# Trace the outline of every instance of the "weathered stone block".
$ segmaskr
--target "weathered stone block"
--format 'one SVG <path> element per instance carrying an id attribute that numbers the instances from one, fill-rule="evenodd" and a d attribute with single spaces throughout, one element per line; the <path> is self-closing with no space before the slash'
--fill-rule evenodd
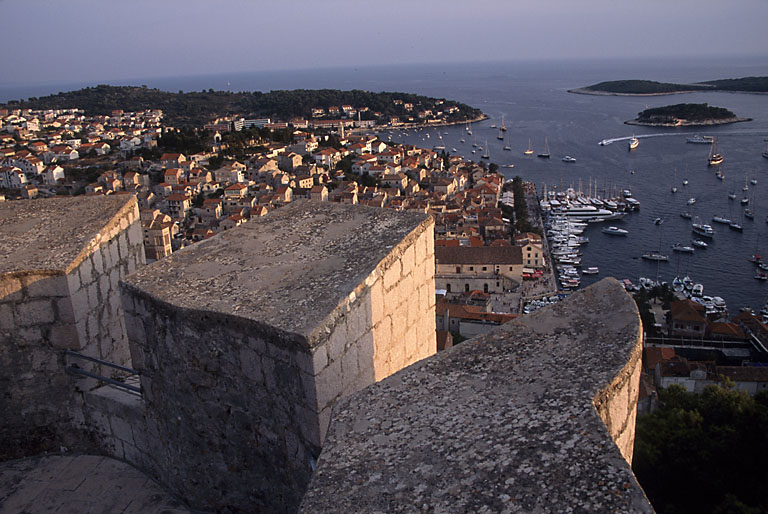
<path id="1" fill-rule="evenodd" d="M 337 359 L 331 363 L 316 376 L 317 409 L 321 410 L 331 405 L 334 400 L 338 397 L 343 389 L 343 381 L 341 360 Z"/>
<path id="2" fill-rule="evenodd" d="M 94 272 L 97 275 L 101 275 L 105 270 L 104 266 L 103 251 L 104 247 L 100 247 L 95 250 L 91 256 Z"/>
<path id="3" fill-rule="evenodd" d="M 241 369 L 244 375 L 250 380 L 259 384 L 264 384 L 264 376 L 261 361 L 261 357 L 253 350 L 249 348 L 241 348 L 239 354 Z"/>
<path id="4" fill-rule="evenodd" d="M 9 330 L 16 326 L 14 314 L 15 309 L 13 303 L 0 303 L 0 330 Z"/>
<path id="5" fill-rule="evenodd" d="M 359 352 L 358 343 L 352 343 L 346 350 L 341 359 L 341 368 L 343 383 L 343 390 L 345 394 L 353 393 L 352 386 L 359 372 L 358 363 L 358 354 Z"/>
<path id="6" fill-rule="evenodd" d="M 55 319 L 55 314 L 51 300 L 39 299 L 41 300 L 33 300 L 23 303 L 16 304 L 16 323 L 20 326 L 27 326 L 52 323 Z"/>
<path id="7" fill-rule="evenodd" d="M 370 287 L 371 319 L 371 325 L 374 326 L 382 320 L 384 315 L 384 303 L 383 280 L 378 280 Z"/>
<path id="8" fill-rule="evenodd" d="M 401 259 L 402 266 L 401 271 L 401 275 L 404 276 L 408 275 L 412 273 L 416 266 L 415 249 L 414 245 L 410 245 L 404 250 L 403 255 Z"/>
<path id="9" fill-rule="evenodd" d="M 79 349 L 80 345 L 79 341 L 79 337 L 76 326 L 71 323 L 57 323 L 50 328 L 50 334 L 49 336 L 51 345 L 55 348 L 64 349 L 70 349 L 74 350 Z"/>
<path id="10" fill-rule="evenodd" d="M 402 267 L 400 261 L 396 260 L 390 264 L 389 268 L 384 271 L 383 285 L 385 291 L 388 291 L 398 284 L 401 278 L 401 273 Z"/>
<path id="11" fill-rule="evenodd" d="M 80 279 L 80 283 L 84 286 L 86 286 L 92 283 L 94 279 L 94 272 L 93 265 L 90 259 L 86 258 L 80 264 L 77 269 L 78 274 Z"/>
<path id="12" fill-rule="evenodd" d="M 330 361 L 337 361 L 344 352 L 348 341 L 346 337 L 347 334 L 346 329 L 346 319 L 341 319 L 339 324 L 334 328 L 326 343 L 328 351 L 328 357 Z"/>
<path id="13" fill-rule="evenodd" d="M 27 275 L 22 280 L 22 284 L 26 291 L 27 297 L 32 298 L 64 297 L 69 295 L 68 285 L 66 278 L 62 275 L 47 275 L 43 276 L 37 275 Z"/>

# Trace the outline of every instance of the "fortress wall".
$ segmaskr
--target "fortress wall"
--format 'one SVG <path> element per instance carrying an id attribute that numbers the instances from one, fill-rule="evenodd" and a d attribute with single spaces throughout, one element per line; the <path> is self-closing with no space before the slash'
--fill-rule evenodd
<path id="1" fill-rule="evenodd" d="M 415 509 L 436 512 L 654 512 L 628 465 L 634 436 L 634 409 L 637 399 L 642 333 L 640 319 L 633 300 L 614 279 L 605 279 L 559 303 L 513 321 L 492 332 L 467 341 L 410 366 L 369 387 L 336 403 L 331 425 L 315 472 L 299 512 L 407 512 Z"/>
<path id="2" fill-rule="evenodd" d="M 436 351 L 434 303 L 434 255 L 431 217 L 370 208 L 307 203 L 289 206 L 149 265 L 122 283 L 123 306 L 134 366 L 140 371 L 146 411 L 134 417 L 133 428 L 117 427 L 113 415 L 120 401 L 92 398 L 99 411 L 92 418 L 101 428 L 102 440 L 119 456 L 150 472 L 197 508 L 213 510 L 228 508 L 274 512 L 296 512 L 324 438 L 334 402 Z M 142 446 L 135 439 L 142 430 L 149 434 Z M 289 241 L 293 229 L 297 235 L 296 245 Z"/>
<path id="3" fill-rule="evenodd" d="M 40 200 L 3 206 L 1 236 L 6 254 L 0 274 L 0 381 L 2 385 L 0 433 L 4 457 L 28 455 L 61 447 L 90 447 L 91 441 L 86 437 L 75 389 L 86 390 L 95 386 L 96 381 L 75 379 L 64 372 L 68 362 L 62 350 L 69 349 L 122 364 L 131 364 L 120 304 L 118 281 L 144 263 L 142 237 L 136 200 L 130 197 L 83 203 L 80 209 L 70 200 Z M 78 366 L 110 376 L 112 371 L 79 360 Z M 51 261 L 43 252 L 58 252 Z"/>

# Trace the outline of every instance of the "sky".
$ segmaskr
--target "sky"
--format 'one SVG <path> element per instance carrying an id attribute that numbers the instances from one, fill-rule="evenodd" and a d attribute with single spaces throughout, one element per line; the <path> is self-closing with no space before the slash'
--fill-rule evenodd
<path id="1" fill-rule="evenodd" d="M 590 58 L 766 56 L 768 62 L 768 0 L 376 0 L 271 0 L 130 0 L 0 0 L 4 47 L 0 55 L 0 84 L 16 85 L 94 81 L 108 82 L 145 78 L 275 70 L 416 63 L 515 60 L 552 60 Z"/>

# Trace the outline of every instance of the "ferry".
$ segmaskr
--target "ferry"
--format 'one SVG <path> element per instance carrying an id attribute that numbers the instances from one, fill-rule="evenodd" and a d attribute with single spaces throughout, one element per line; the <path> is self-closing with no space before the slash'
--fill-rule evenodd
<path id="1" fill-rule="evenodd" d="M 686 142 L 694 144 L 711 144 L 713 140 L 713 136 L 701 136 L 697 134 L 696 135 L 686 138 Z"/>
<path id="2" fill-rule="evenodd" d="M 633 136 L 630 140 L 629 139 L 628 146 L 629 150 L 633 150 L 639 146 L 639 139 Z"/>

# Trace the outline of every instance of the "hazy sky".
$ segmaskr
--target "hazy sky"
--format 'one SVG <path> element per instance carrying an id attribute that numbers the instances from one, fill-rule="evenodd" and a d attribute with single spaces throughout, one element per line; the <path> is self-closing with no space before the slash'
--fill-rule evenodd
<path id="1" fill-rule="evenodd" d="M 264 70 L 408 63 L 606 57 L 703 56 L 745 56 L 768 55 L 768 0 L 377 0 L 270 0 L 207 0 L 0 0 L 0 17 L 4 44 L 0 57 L 0 84 L 63 83 Z"/>

